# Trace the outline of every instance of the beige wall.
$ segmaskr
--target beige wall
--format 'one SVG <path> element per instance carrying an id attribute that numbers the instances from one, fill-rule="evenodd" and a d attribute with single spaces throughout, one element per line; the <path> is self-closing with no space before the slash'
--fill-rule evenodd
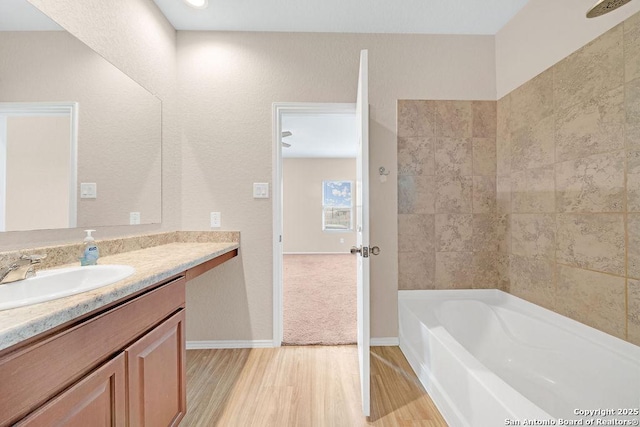
<path id="1" fill-rule="evenodd" d="M 5 229 L 11 231 L 38 228 L 52 228 L 69 227 L 70 179 L 70 118 L 66 117 L 10 117 L 6 118 L 7 150 Z M 53 193 L 57 197 L 49 197 Z"/>
<path id="2" fill-rule="evenodd" d="M 495 62 L 493 36 L 451 36 L 271 33 L 178 32 L 178 58 L 183 130 L 183 168 L 182 223 L 184 229 L 206 229 L 209 224 L 209 211 L 222 211 L 223 229 L 242 230 L 242 268 L 238 267 L 237 277 L 224 272 L 203 276 L 203 283 L 188 296 L 188 304 L 203 316 L 189 321 L 189 340 L 239 339 L 272 339 L 272 201 L 252 199 L 252 182 L 270 182 L 272 178 L 272 102 L 355 102 L 359 51 L 368 47 L 370 68 L 371 222 L 371 244 L 379 246 L 383 252 L 371 263 L 371 325 L 373 337 L 397 336 L 397 183 L 395 171 L 396 157 L 396 99 L 414 98 L 495 100 Z M 381 165 L 392 172 L 383 184 L 377 178 L 377 170 Z M 228 313 L 228 306 L 236 307 L 236 312 Z"/>
<path id="3" fill-rule="evenodd" d="M 181 154 L 175 100 L 176 62 L 175 42 L 176 32 L 151 0 L 92 0 L 79 2 L 74 0 L 29 0 L 37 7 L 66 29 L 162 100 L 162 137 L 163 143 L 162 166 L 163 181 L 162 186 L 162 225 L 110 227 L 98 227 L 97 238 L 179 228 L 181 212 L 179 208 L 181 187 L 180 158 Z M 0 236 L 0 250 L 52 243 L 78 241 L 84 237 L 80 229 L 27 232 L 17 232 L 5 233 Z"/>
<path id="4" fill-rule="evenodd" d="M 342 253 L 349 252 L 350 247 L 356 245 L 356 238 L 355 231 L 343 232 L 322 232 L 322 181 L 329 180 L 351 181 L 354 202 L 355 196 L 356 162 L 354 158 L 339 159 L 311 158 L 285 158 L 283 162 L 283 249 L 285 253 Z"/>
<path id="5" fill-rule="evenodd" d="M 400 100 L 398 104 L 398 201 L 399 289 L 437 289 L 506 288 L 508 279 L 508 248 L 507 241 L 508 217 L 498 212 L 496 193 L 496 103 L 492 101 L 424 101 Z"/>
<path id="6" fill-rule="evenodd" d="M 587 9 L 593 5 L 596 1 L 572 0 L 536 0 L 528 2 L 495 36 L 496 52 L 496 65 L 497 99 L 501 98 L 508 93 L 532 78 L 630 16 L 640 10 L 640 2 L 634 1 L 606 15 L 591 20 L 585 17 Z"/>
<path id="7" fill-rule="evenodd" d="M 640 13 L 628 19 L 502 98 L 498 101 L 498 134 L 497 145 L 498 199 L 502 212 L 511 216 L 511 243 L 510 292 L 618 337 L 640 344 L 640 162 Z"/>

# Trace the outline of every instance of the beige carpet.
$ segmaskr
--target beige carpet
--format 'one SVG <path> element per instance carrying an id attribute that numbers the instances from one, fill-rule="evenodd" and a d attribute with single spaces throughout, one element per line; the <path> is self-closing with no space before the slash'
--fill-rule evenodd
<path id="1" fill-rule="evenodd" d="M 349 254 L 332 254 L 330 255 L 284 255 L 284 334 L 283 345 L 308 345 L 317 344 L 328 345 L 351 344 L 357 341 L 356 275 L 356 265 L 357 257 Z"/>

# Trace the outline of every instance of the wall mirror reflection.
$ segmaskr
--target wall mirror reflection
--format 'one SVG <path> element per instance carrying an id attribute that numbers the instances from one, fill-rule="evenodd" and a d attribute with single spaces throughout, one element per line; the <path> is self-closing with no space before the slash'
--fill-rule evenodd
<path id="1" fill-rule="evenodd" d="M 15 231 L 60 228 L 160 223 L 161 219 L 161 104 L 160 100 L 62 28 L 25 0 L 3 0 L 0 6 L 0 145 L 0 231 Z M 69 107 L 73 112 L 51 111 L 53 105 Z M 27 106 L 35 110 L 27 113 L 19 108 Z M 92 187 L 94 192 L 80 191 Z"/>

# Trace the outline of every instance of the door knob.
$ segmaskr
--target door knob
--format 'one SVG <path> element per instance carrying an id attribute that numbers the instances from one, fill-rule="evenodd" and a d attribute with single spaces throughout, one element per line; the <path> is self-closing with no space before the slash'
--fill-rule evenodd
<path id="1" fill-rule="evenodd" d="M 356 254 L 361 253 L 361 248 L 354 246 L 352 248 L 351 246 L 350 253 L 352 254 Z"/>
<path id="2" fill-rule="evenodd" d="M 374 246 L 370 248 L 370 253 L 373 255 L 379 255 L 380 253 L 380 248 L 378 246 Z"/>

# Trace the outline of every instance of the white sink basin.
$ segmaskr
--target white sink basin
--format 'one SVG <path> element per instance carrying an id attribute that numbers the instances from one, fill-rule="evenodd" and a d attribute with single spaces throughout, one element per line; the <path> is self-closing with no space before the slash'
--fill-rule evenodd
<path id="1" fill-rule="evenodd" d="M 4 310 L 43 302 L 77 294 L 111 284 L 128 277 L 135 272 L 135 268 L 124 265 L 97 265 L 95 266 L 84 266 L 38 271 L 35 277 L 7 284 L 0 285 L 0 310 Z"/>

